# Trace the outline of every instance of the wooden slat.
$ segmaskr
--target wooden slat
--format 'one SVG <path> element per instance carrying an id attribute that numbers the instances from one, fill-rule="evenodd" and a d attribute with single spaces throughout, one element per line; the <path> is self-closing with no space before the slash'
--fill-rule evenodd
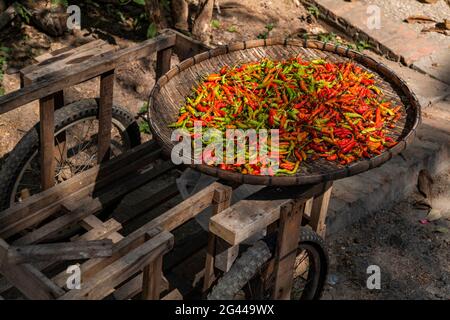
<path id="1" fill-rule="evenodd" d="M 158 179 L 153 188 L 146 193 L 144 198 L 131 205 L 123 207 L 114 211 L 114 216 L 123 224 L 154 207 L 168 199 L 172 198 L 179 193 L 175 182 L 173 181 L 176 179 L 165 179 L 164 181 L 160 181 L 163 179 Z"/>
<path id="2" fill-rule="evenodd" d="M 112 218 L 104 222 L 103 222 L 94 215 L 90 215 L 82 220 L 80 223 L 83 227 L 89 231 L 80 236 L 75 240 L 80 241 L 89 241 L 94 240 L 100 238 L 104 238 L 111 239 L 115 243 L 121 240 L 124 237 L 116 231 L 122 230 L 122 224 Z"/>
<path id="3" fill-rule="evenodd" d="M 54 299 L 62 295 L 64 291 L 52 282 L 39 271 L 29 264 L 17 265 L 12 265 L 7 262 L 7 257 L 9 246 L 4 240 L 0 239 L 0 273 L 21 292 L 29 299 L 42 300 Z"/>
<path id="4" fill-rule="evenodd" d="M 6 238 L 22 230 L 42 221 L 53 214 L 61 210 L 63 204 L 68 199 L 81 205 L 80 200 L 96 191 L 96 193 L 103 188 L 124 177 L 135 174 L 140 168 L 157 159 L 160 155 L 160 149 L 154 150 L 155 144 L 151 143 L 137 147 L 136 151 L 124 156 L 115 158 L 103 166 L 98 166 L 81 173 L 70 179 L 50 189 L 38 194 L 34 195 L 6 210 L 0 213 L 0 236 Z M 168 167 L 162 167 L 160 173 L 164 172 Z"/>
<path id="5" fill-rule="evenodd" d="M 100 91 L 99 114 L 99 121 L 98 144 L 97 162 L 102 163 L 110 159 L 110 154 L 111 135 L 112 123 L 112 112 L 113 98 L 114 78 L 115 80 L 114 69 L 102 74 L 100 78 Z"/>
<path id="6" fill-rule="evenodd" d="M 141 58 L 150 56 L 152 53 L 175 45 L 176 36 L 173 34 L 163 34 L 134 46 L 114 52 L 109 52 L 92 58 L 81 64 L 75 64 L 72 66 L 56 72 L 28 86 L 0 97 L 0 115 L 35 100 L 56 92 L 73 85 L 83 82 L 106 72 L 114 69 L 120 64 L 134 61 Z"/>
<path id="7" fill-rule="evenodd" d="M 173 235 L 168 232 L 162 231 L 150 240 L 145 242 L 141 245 L 105 268 L 99 272 L 93 277 L 86 282 L 83 282 L 81 290 L 71 290 L 60 298 L 62 299 L 101 299 L 109 295 L 114 288 L 153 261 L 168 251 L 173 245 Z"/>
<path id="8" fill-rule="evenodd" d="M 142 300 L 159 300 L 160 296 L 160 290 L 162 279 L 162 265 L 163 261 L 162 256 L 157 257 L 157 258 L 144 268 L 143 272 L 142 295 Z"/>
<path id="9" fill-rule="evenodd" d="M 171 64 L 171 60 L 172 52 L 173 52 L 172 48 L 166 48 L 168 49 L 161 50 L 157 52 L 157 56 L 156 75 L 156 80 L 157 80 L 164 74 L 168 71 L 170 70 Z"/>
<path id="10" fill-rule="evenodd" d="M 257 232 L 262 230 L 280 218 L 280 207 L 290 202 L 291 199 L 298 199 L 304 202 L 316 194 L 321 193 L 324 189 L 324 184 L 312 185 L 308 185 L 285 188 L 266 188 L 237 203 L 213 217 L 210 219 L 210 231 L 226 241 L 232 245 L 238 244 Z"/>
<path id="11" fill-rule="evenodd" d="M 109 203 L 125 195 L 131 190 L 133 190 L 143 185 L 157 176 L 168 166 L 173 166 L 169 163 L 164 163 L 159 167 L 155 167 L 154 169 L 132 176 L 125 180 L 120 184 L 103 193 L 100 197 L 94 198 L 88 198 L 82 201 L 82 204 L 75 210 L 60 217 L 59 217 L 52 221 L 14 241 L 14 245 L 22 245 L 38 243 L 56 236 L 67 228 L 77 223 L 84 218 L 101 210 Z"/>
<path id="12" fill-rule="evenodd" d="M 54 185 L 55 166 L 54 151 L 54 97 L 51 95 L 41 99 L 39 104 L 40 126 L 40 158 L 41 186 L 42 190 L 48 189 Z"/>
<path id="13" fill-rule="evenodd" d="M 207 248 L 207 252 L 205 264 L 205 269 L 203 287 L 203 292 L 207 291 L 215 279 L 214 260 L 216 253 L 216 239 L 215 235 L 209 232 L 208 237 Z M 230 206 L 231 201 L 232 189 L 231 187 L 227 187 L 220 190 L 216 190 L 214 194 L 213 201 L 213 216 L 221 212 Z"/>
<path id="14" fill-rule="evenodd" d="M 133 232 L 113 247 L 113 256 L 109 258 L 104 258 L 92 259 L 82 264 L 81 269 L 83 275 L 86 279 L 108 266 L 125 253 L 143 243 L 146 233 L 157 228 L 160 228 L 167 231 L 171 231 L 194 217 L 212 204 L 212 201 L 215 190 L 223 188 L 224 186 L 215 182 L 161 215 L 152 220 Z M 58 285 L 63 286 L 65 282 L 66 275 L 61 273 L 53 279 Z"/>
<path id="15" fill-rule="evenodd" d="M 114 243 L 119 241 L 124 237 L 115 231 L 120 230 L 121 226 L 118 222 L 113 219 L 111 219 L 102 224 L 98 218 L 94 216 L 89 216 L 90 217 L 89 221 L 92 222 L 94 218 L 105 228 L 101 229 L 98 227 L 89 231 L 73 240 L 71 241 L 89 241 L 105 239 L 110 239 Z M 11 284 L 4 278 L 0 278 L 0 294 L 12 288 Z M 44 270 L 50 267 L 55 265 L 55 262 L 51 261 L 44 263 L 40 263 L 34 264 L 38 270 Z"/>
<path id="16" fill-rule="evenodd" d="M 332 190 L 332 182 L 326 182 L 326 191 L 320 195 L 314 198 L 312 205 L 311 212 L 311 217 L 310 224 L 313 230 L 321 236 L 324 237 L 326 232 L 326 224 L 325 222 Z"/>
<path id="17" fill-rule="evenodd" d="M 275 265 L 275 283 L 273 295 L 273 298 L 277 300 L 289 300 L 293 281 L 294 267 L 296 258 L 301 221 L 303 215 L 304 205 L 304 201 L 294 201 L 282 207 L 280 213 L 280 224 L 278 232 L 277 251 L 277 255 Z"/>
<path id="18" fill-rule="evenodd" d="M 21 72 L 25 84 L 29 84 L 38 80 L 43 77 L 69 66 L 76 64 L 84 63 L 88 59 L 115 50 L 115 47 L 102 40 L 98 39 L 77 47 L 68 47 L 57 50 L 53 52 L 46 53 L 33 59 L 39 62 L 22 69 Z"/>
<path id="19" fill-rule="evenodd" d="M 116 300 L 125 300 L 130 299 L 136 296 L 142 292 L 142 287 L 143 273 L 141 272 L 123 285 L 118 288 L 114 291 L 113 295 Z M 169 289 L 169 284 L 167 279 L 163 275 L 161 278 L 161 282 L 160 293 Z"/>
<path id="20" fill-rule="evenodd" d="M 174 48 L 174 53 L 179 57 L 180 61 L 182 61 L 195 55 L 212 49 L 212 48 L 206 45 L 201 42 L 188 37 L 181 33 L 177 31 L 171 30 L 171 34 L 172 33 L 176 35 L 176 44 Z"/>
<path id="21" fill-rule="evenodd" d="M 120 179 L 141 167 L 159 158 L 161 152 L 155 141 L 150 141 L 134 148 L 127 153 L 122 154 L 101 166 L 96 166 L 81 173 L 59 184 L 53 188 L 31 196 L 23 201 L 15 204 L 10 208 L 5 210 L 0 213 L 0 226 L 6 226 L 15 222 L 22 218 L 29 218 L 30 215 L 43 208 L 56 205 L 60 200 L 84 189 L 85 193 L 82 195 L 89 194 L 92 190 L 94 182 L 96 190 L 100 189 L 105 186 L 109 185 L 116 180 Z"/>
<path id="22" fill-rule="evenodd" d="M 10 246 L 8 250 L 8 263 L 13 264 L 17 264 L 30 263 L 40 261 L 53 261 L 76 260 L 100 257 L 108 257 L 112 255 L 112 240 L 106 240 L 82 241 L 73 242 L 44 244 L 28 246 Z"/>
<path id="23" fill-rule="evenodd" d="M 175 289 L 173 290 L 161 299 L 162 300 L 183 300 L 183 296 L 181 294 L 178 289 Z"/>

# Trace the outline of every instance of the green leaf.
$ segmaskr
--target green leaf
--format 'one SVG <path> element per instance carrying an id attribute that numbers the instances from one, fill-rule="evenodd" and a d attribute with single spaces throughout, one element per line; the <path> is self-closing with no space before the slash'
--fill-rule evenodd
<path id="1" fill-rule="evenodd" d="M 157 34 L 157 27 L 155 23 L 151 23 L 148 27 L 147 32 L 147 38 L 149 39 L 154 38 Z"/>
<path id="2" fill-rule="evenodd" d="M 139 124 L 139 128 L 140 132 L 150 134 L 151 132 L 148 122 L 140 122 Z"/>
<path id="3" fill-rule="evenodd" d="M 139 5 L 145 6 L 145 0 L 133 0 L 133 2 Z"/>
<path id="4" fill-rule="evenodd" d="M 148 111 L 148 102 L 147 102 L 143 103 L 143 104 L 139 110 L 139 113 L 144 113 Z"/>
<path id="5" fill-rule="evenodd" d="M 237 27 L 233 25 L 234 26 L 230 26 L 227 30 L 229 32 L 233 32 L 231 33 L 237 32 Z"/>
<path id="6" fill-rule="evenodd" d="M 7 54 L 11 53 L 11 48 L 3 46 L 0 46 L 0 51 L 5 54 Z"/>
<path id="7" fill-rule="evenodd" d="M 309 13 L 317 18 L 320 16 L 320 10 L 315 6 L 312 5 L 308 7 L 307 10 Z"/>
<path id="8" fill-rule="evenodd" d="M 269 32 L 273 30 L 274 26 L 274 24 L 272 23 L 270 23 L 265 26 L 265 27 Z"/>
<path id="9" fill-rule="evenodd" d="M 60 6 L 67 7 L 68 5 L 68 0 L 52 0 L 51 3 L 54 6 Z"/>
<path id="10" fill-rule="evenodd" d="M 216 29 L 220 28 L 220 24 L 219 20 L 214 19 L 212 20 L 211 21 L 211 26 L 215 29 Z"/>

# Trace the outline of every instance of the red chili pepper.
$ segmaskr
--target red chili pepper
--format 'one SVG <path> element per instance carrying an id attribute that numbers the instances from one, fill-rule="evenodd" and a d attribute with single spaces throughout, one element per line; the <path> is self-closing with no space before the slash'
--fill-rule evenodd
<path id="1" fill-rule="evenodd" d="M 209 75 L 193 92 L 176 122 L 171 127 L 181 126 L 193 131 L 193 121 L 200 121 L 205 129 L 214 128 L 221 130 L 232 128 L 280 129 L 279 155 L 282 165 L 281 174 L 294 174 L 301 163 L 308 159 L 313 160 L 322 157 L 327 160 L 347 164 L 364 157 L 371 157 L 396 144 L 392 138 L 386 136 L 386 128 L 395 127 L 395 123 L 402 115 L 401 108 L 383 100 L 381 92 L 376 88 L 376 81 L 371 74 L 352 63 L 308 62 L 298 58 L 281 61 L 272 61 L 268 59 L 244 64 L 238 67 L 222 67 L 219 72 Z M 226 170 L 232 170 L 246 174 L 260 174 L 262 167 L 267 169 L 267 161 L 261 161 L 254 165 L 242 164 L 220 166 Z M 269 150 L 269 154 L 273 154 L 274 150 Z M 197 112 L 203 113 L 200 117 Z"/>

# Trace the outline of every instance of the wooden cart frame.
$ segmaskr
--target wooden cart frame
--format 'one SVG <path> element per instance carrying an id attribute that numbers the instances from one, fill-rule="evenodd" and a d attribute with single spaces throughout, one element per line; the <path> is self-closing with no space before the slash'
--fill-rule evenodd
<path id="1" fill-rule="evenodd" d="M 37 99 L 40 101 L 40 145 L 43 191 L 0 213 L 0 273 L 4 276 L 0 280 L 0 294 L 14 286 L 28 299 L 102 299 L 111 295 L 117 299 L 128 299 L 140 294 L 143 299 L 159 299 L 164 291 L 167 299 L 181 298 L 178 290 L 172 287 L 163 276 L 163 258 L 174 246 L 174 238 L 171 232 L 191 219 L 208 207 L 214 207 L 207 243 L 207 254 L 203 273 L 203 292 L 207 293 L 220 272 L 227 272 L 236 257 L 239 244 L 257 232 L 269 228 L 278 228 L 279 232 L 274 271 L 276 275 L 274 299 L 289 299 L 300 225 L 308 224 L 321 235 L 325 236 L 325 219 L 332 186 L 331 182 L 287 188 L 267 187 L 230 207 L 232 187 L 215 182 L 142 226 L 124 238 L 119 232 L 123 225 L 114 219 L 103 221 L 96 215 L 124 196 L 174 168 L 174 164 L 161 159 L 161 149 L 151 140 L 109 161 L 114 77 L 116 66 L 157 53 L 157 79 L 169 70 L 172 52 L 182 60 L 209 48 L 173 30 L 165 30 L 159 37 L 116 52 L 106 43 L 85 45 L 83 49 L 65 49 L 41 57 L 38 64 L 22 70 L 22 88 L 0 98 L 0 115 Z M 53 187 L 53 176 L 55 157 L 54 110 L 64 105 L 63 89 L 100 76 L 98 152 L 99 165 Z M 67 290 L 67 274 L 64 270 L 50 278 L 44 273 L 62 261 L 79 259 L 83 284 L 81 289 Z M 164 201 L 168 190 L 162 190 L 148 196 L 146 200 L 133 208 L 136 214 Z M 73 229 L 85 231 L 70 242 L 62 242 Z"/>

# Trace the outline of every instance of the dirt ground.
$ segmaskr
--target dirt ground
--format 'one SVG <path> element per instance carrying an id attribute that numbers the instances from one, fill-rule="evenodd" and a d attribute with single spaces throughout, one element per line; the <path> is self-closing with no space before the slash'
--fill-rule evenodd
<path id="1" fill-rule="evenodd" d="M 323 299 L 439 299 L 446 300 L 450 299 L 450 189 L 450 169 L 435 179 L 436 196 L 433 200 L 433 207 L 439 207 L 440 214 L 427 216 L 431 221 L 426 220 L 427 211 L 418 209 L 414 204 L 423 198 L 418 192 L 414 193 L 388 210 L 379 212 L 374 215 L 370 216 L 342 232 L 327 239 L 330 256 L 331 269 Z M 366 283 L 368 276 L 367 271 L 368 265 L 379 265 L 381 273 L 381 289 L 368 290 Z"/>

